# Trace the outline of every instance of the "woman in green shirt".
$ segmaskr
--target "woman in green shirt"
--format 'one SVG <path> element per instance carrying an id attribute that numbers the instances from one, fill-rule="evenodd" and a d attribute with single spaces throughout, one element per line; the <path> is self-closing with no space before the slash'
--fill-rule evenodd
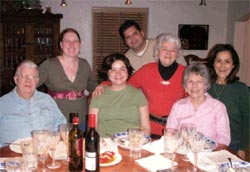
<path id="1" fill-rule="evenodd" d="M 208 65 L 210 70 L 212 82 L 211 88 L 209 91 L 210 95 L 223 102 L 227 109 L 229 117 L 230 122 L 231 138 L 230 149 L 243 159 L 245 159 L 245 151 L 249 143 L 249 118 L 250 114 L 249 110 L 250 106 L 250 100 L 249 91 L 247 85 L 239 81 L 236 75 L 239 70 L 240 64 L 238 55 L 232 45 L 226 44 L 216 44 L 210 51 L 208 55 Z"/>
<path id="2" fill-rule="evenodd" d="M 97 97 L 93 97 L 91 101 L 89 110 L 89 114 L 97 114 L 97 129 L 99 133 L 102 137 L 113 134 L 119 132 L 127 131 L 128 128 L 133 127 L 139 127 L 143 130 L 146 135 L 150 136 L 150 128 L 149 115 L 148 104 L 146 99 L 142 91 L 132 86 L 127 84 L 127 81 L 132 74 L 133 70 L 128 59 L 124 55 L 117 53 L 108 55 L 103 61 L 102 68 L 100 73 L 100 77 L 104 81 L 109 80 L 112 84 L 108 86 L 104 86 L 104 93 Z"/>

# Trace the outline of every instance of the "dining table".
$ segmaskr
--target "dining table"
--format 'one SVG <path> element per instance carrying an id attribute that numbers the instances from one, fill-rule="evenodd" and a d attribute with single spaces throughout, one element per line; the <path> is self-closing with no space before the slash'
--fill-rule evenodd
<path id="1" fill-rule="evenodd" d="M 122 157 L 122 161 L 117 164 L 110 166 L 100 167 L 100 172 L 147 172 L 150 171 L 146 169 L 139 165 L 135 160 L 135 159 L 130 158 L 129 154 L 129 150 L 118 147 L 119 155 L 120 153 Z M 192 163 L 189 161 L 184 161 L 183 155 L 179 154 L 176 154 L 175 161 L 177 164 L 175 167 L 177 172 L 186 172 L 188 168 L 189 169 L 192 169 L 193 167 Z M 9 147 L 8 144 L 7 146 L 1 147 L 0 150 L 0 158 L 19 157 L 23 156 L 21 155 L 23 154 L 13 152 Z M 56 169 L 49 169 L 49 171 L 54 172 L 67 172 L 68 170 L 68 164 L 64 162 L 62 161 L 64 160 L 56 160 L 61 163 L 61 167 Z M 151 155 L 153 155 L 154 154 L 146 150 L 142 150 L 142 158 L 147 157 Z M 49 155 L 46 163 L 48 163 L 52 160 Z M 40 162 L 38 166 L 38 172 L 41 167 Z M 85 171 L 83 168 L 83 172 Z M 161 171 L 159 172 L 163 172 L 165 171 Z"/>

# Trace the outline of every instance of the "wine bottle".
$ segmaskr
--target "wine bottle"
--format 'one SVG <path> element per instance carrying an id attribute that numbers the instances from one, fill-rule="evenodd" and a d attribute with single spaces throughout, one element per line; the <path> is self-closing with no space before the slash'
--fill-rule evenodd
<path id="1" fill-rule="evenodd" d="M 70 130 L 69 135 L 69 156 L 69 162 L 68 167 L 69 171 L 82 171 L 83 167 L 83 150 L 82 152 L 83 146 L 83 135 L 82 131 L 78 128 L 79 120 L 79 118 L 78 117 L 74 117 L 73 120 L 73 128 Z"/>
<path id="2" fill-rule="evenodd" d="M 89 114 L 89 130 L 86 135 L 85 142 L 85 171 L 88 172 L 99 172 L 99 166 L 100 168 L 99 161 L 99 156 L 100 150 L 99 145 L 100 137 L 95 127 L 96 121 L 96 116 L 93 114 Z"/>

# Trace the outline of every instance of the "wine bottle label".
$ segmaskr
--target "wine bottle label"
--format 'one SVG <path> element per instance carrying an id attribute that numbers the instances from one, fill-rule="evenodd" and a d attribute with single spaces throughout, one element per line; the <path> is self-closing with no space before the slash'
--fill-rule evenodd
<path id="1" fill-rule="evenodd" d="M 94 152 L 86 152 L 85 155 L 85 169 L 88 170 L 96 170 L 96 153 Z"/>
<path id="2" fill-rule="evenodd" d="M 82 145 L 83 145 L 82 138 L 78 139 L 75 146 L 77 151 L 77 155 L 80 156 L 82 156 L 82 151 L 83 153 L 82 148 L 83 148 Z"/>
<path id="3" fill-rule="evenodd" d="M 73 152 L 71 151 L 75 150 L 76 154 L 76 156 L 82 156 L 83 149 L 82 142 L 83 144 L 82 139 L 83 138 L 78 138 L 76 142 L 70 142 L 69 145 L 70 143 L 69 155 L 72 156 Z"/>

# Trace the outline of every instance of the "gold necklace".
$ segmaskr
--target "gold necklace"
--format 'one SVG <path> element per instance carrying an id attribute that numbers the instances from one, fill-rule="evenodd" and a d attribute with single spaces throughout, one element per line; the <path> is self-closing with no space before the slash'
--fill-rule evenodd
<path id="1" fill-rule="evenodd" d="M 219 101 L 220 97 L 220 96 L 223 92 L 227 84 L 226 83 L 218 93 L 215 86 L 215 84 L 213 84 L 214 91 L 216 95 L 216 99 L 218 99 Z"/>

